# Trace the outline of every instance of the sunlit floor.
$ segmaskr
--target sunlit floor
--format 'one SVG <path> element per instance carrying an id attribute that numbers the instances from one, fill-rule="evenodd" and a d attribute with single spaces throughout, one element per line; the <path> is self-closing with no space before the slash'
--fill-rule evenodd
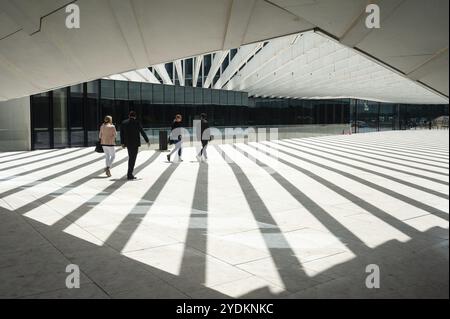
<path id="1" fill-rule="evenodd" d="M 197 163 L 194 148 L 184 148 L 183 163 L 167 163 L 165 152 L 141 151 L 135 168 L 138 180 L 129 182 L 124 178 L 127 164 L 126 151 L 118 151 L 112 178 L 105 177 L 103 156 L 88 148 L 0 153 L 0 298 L 300 298 L 449 298 L 449 248 L 448 244 L 449 166 L 448 131 L 425 131 L 402 131 L 319 137 L 233 145 L 209 145 L 209 163 Z M 78 265 L 81 271 L 80 288 L 67 289 L 66 266 L 70 264 Z M 375 273 L 369 271 L 374 263 L 379 268 L 379 288 L 368 288 L 366 284 L 376 283 Z"/>

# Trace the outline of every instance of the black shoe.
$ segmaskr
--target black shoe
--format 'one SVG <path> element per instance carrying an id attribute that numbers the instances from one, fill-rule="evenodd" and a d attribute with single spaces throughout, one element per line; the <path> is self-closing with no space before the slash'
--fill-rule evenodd
<path id="1" fill-rule="evenodd" d="M 167 155 L 167 161 L 170 162 L 170 155 Z"/>
<path id="2" fill-rule="evenodd" d="M 133 176 L 128 176 L 127 179 L 130 180 L 134 180 L 138 178 L 134 176 Z"/>

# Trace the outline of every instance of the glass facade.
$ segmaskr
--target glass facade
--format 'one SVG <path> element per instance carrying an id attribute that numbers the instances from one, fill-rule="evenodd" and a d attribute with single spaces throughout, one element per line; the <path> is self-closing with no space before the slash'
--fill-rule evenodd
<path id="1" fill-rule="evenodd" d="M 98 130 L 104 116 L 111 115 L 118 129 L 130 110 L 137 111 L 139 119 L 146 130 L 165 128 L 170 126 L 175 114 L 182 114 L 187 127 L 203 112 L 207 113 L 210 125 L 215 127 L 306 125 L 347 124 L 356 133 L 407 128 L 420 125 L 440 116 L 448 114 L 448 105 L 416 105 L 392 104 L 352 99 L 340 99 L 318 100 L 308 99 L 250 98 L 246 92 L 209 89 L 198 87 L 180 86 L 111 80 L 102 79 L 31 96 L 32 138 L 32 149 L 39 149 L 69 147 L 94 145 L 98 138 Z"/>

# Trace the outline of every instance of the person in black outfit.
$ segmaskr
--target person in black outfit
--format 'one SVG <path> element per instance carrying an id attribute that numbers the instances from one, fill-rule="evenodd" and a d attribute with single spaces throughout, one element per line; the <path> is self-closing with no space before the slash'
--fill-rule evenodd
<path id="1" fill-rule="evenodd" d="M 175 146 L 171 153 L 167 155 L 167 159 L 170 163 L 171 157 L 171 155 L 178 151 L 179 162 L 183 161 L 181 157 L 182 153 L 182 118 L 181 114 L 177 114 L 171 126 L 171 130 L 169 138 L 170 144 L 175 144 Z"/>
<path id="2" fill-rule="evenodd" d="M 210 140 L 210 135 L 209 124 L 207 119 L 207 115 L 204 113 L 200 114 L 201 126 L 200 132 L 201 130 L 201 134 L 200 141 L 201 139 L 202 148 L 197 156 L 197 160 L 200 162 L 202 160 L 202 156 L 206 162 L 207 160 L 207 147 L 208 143 Z"/>
<path id="3" fill-rule="evenodd" d="M 149 140 L 147 136 L 140 123 L 136 119 L 136 112 L 130 110 L 129 114 L 129 118 L 123 121 L 121 125 L 120 133 L 121 143 L 123 148 L 127 148 L 129 158 L 128 162 L 128 166 L 127 179 L 130 180 L 137 179 L 133 174 L 135 164 L 138 152 L 138 148 L 141 146 L 140 139 L 140 133 L 148 144 L 146 145 L 150 145 Z"/>

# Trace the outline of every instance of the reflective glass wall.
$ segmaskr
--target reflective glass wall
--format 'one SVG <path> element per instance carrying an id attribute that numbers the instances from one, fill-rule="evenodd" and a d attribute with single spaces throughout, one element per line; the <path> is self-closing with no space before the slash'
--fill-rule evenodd
<path id="1" fill-rule="evenodd" d="M 352 99 L 313 100 L 268 98 L 249 98 L 246 92 L 209 89 L 198 87 L 180 86 L 109 80 L 102 79 L 32 96 L 31 97 L 32 135 L 32 149 L 71 147 L 94 145 L 98 138 L 98 131 L 104 116 L 111 115 L 118 129 L 130 110 L 136 111 L 143 126 L 147 129 L 168 128 L 177 112 L 183 115 L 186 127 L 191 127 L 194 119 L 198 119 L 200 113 L 207 113 L 210 125 L 215 127 L 308 125 L 312 127 L 334 124 L 346 124 L 356 133 L 402 129 L 418 126 L 442 115 L 448 115 L 448 105 L 414 105 L 392 104 Z"/>

